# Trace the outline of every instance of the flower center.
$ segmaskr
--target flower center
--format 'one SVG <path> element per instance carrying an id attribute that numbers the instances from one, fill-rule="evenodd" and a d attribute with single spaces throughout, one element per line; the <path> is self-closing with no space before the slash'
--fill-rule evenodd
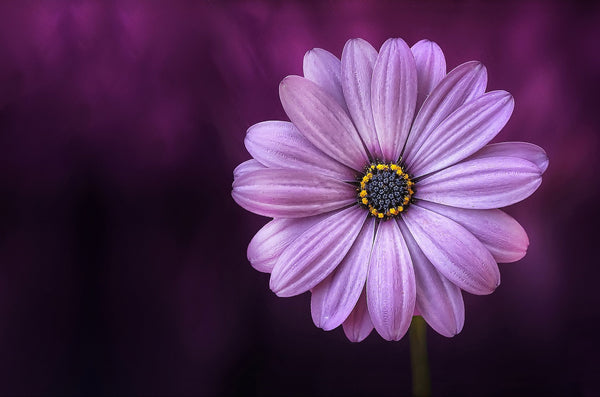
<path id="1" fill-rule="evenodd" d="M 412 188 L 414 183 L 400 165 L 393 163 L 381 163 L 377 162 L 367 166 L 363 175 L 359 182 L 358 195 L 359 204 L 367 209 L 371 215 L 380 219 L 384 218 L 389 219 L 396 216 L 407 209 L 410 204 L 414 192 Z"/>

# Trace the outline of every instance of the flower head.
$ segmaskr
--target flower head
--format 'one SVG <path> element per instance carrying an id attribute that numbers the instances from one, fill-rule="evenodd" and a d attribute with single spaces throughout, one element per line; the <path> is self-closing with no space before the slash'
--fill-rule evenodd
<path id="1" fill-rule="evenodd" d="M 440 334 L 451 337 L 461 331 L 464 321 L 464 305 L 461 290 L 480 295 L 492 293 L 501 282 L 497 262 L 512 262 L 524 257 L 529 241 L 524 229 L 510 216 L 498 209 L 525 199 L 537 189 L 548 163 L 545 152 L 537 146 L 523 142 L 489 143 L 507 123 L 515 105 L 508 91 L 486 91 L 487 73 L 481 62 L 466 62 L 447 74 L 444 55 L 437 44 L 423 39 L 411 48 L 401 39 L 388 39 L 378 52 L 362 38 L 347 41 L 340 60 L 323 49 L 312 49 L 304 57 L 304 77 L 288 76 L 280 84 L 281 103 L 291 121 L 265 121 L 249 128 L 244 142 L 253 159 L 240 164 L 234 171 L 233 199 L 250 212 L 274 218 L 255 235 L 248 247 L 248 259 L 257 270 L 271 273 L 270 288 L 279 296 L 286 297 L 312 291 L 311 312 L 316 326 L 328 331 L 342 325 L 349 340 L 362 341 L 374 328 L 386 340 L 399 340 L 406 332 L 415 313 L 419 314 Z"/>

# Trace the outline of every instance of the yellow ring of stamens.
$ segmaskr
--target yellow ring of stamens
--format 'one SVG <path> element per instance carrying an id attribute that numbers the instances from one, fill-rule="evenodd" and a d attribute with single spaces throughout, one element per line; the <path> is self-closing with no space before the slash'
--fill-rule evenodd
<path id="1" fill-rule="evenodd" d="M 414 192 L 413 188 L 415 184 L 411 179 L 408 173 L 406 173 L 401 165 L 394 163 L 371 163 L 366 167 L 363 176 L 359 179 L 358 196 L 358 203 L 367 209 L 370 215 L 380 219 L 388 219 L 397 216 L 406 210 L 407 206 L 411 203 Z M 373 182 L 378 186 L 372 189 L 379 189 L 383 180 L 389 178 L 398 182 L 398 179 L 394 179 L 393 174 L 395 174 L 404 181 L 401 185 L 396 184 L 404 194 L 400 197 L 396 196 L 390 199 L 397 204 L 383 210 L 381 209 L 383 200 L 380 194 L 376 191 L 370 191 L 371 186 L 374 176 L 384 174 L 382 177 L 376 177 L 377 182 Z M 386 194 L 394 193 L 398 190 L 395 186 L 394 191 L 386 189 L 383 195 L 387 202 Z M 379 210 L 374 206 L 374 202 L 378 202 Z"/>

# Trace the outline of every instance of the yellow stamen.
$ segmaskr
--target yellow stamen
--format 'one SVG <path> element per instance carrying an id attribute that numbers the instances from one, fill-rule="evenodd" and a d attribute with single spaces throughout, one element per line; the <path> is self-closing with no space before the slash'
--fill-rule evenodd
<path id="1" fill-rule="evenodd" d="M 358 181 L 359 186 L 356 191 L 358 192 L 358 203 L 368 210 L 369 214 L 379 219 L 384 220 L 394 217 L 405 211 L 412 199 L 414 192 L 412 188 L 415 184 L 411 179 L 408 173 L 406 173 L 401 165 L 394 163 L 379 163 L 375 162 L 366 166 L 365 173 Z M 403 190 L 407 194 L 395 201 L 395 207 L 385 209 L 381 211 L 372 206 L 375 202 L 380 206 L 383 199 L 381 195 L 381 191 L 370 192 L 368 187 L 374 179 L 378 180 L 379 189 L 381 189 L 381 180 L 378 178 L 386 178 L 382 174 L 387 175 L 387 172 L 396 174 L 405 181 L 396 181 L 398 187 L 404 185 Z M 388 187 L 383 188 L 388 190 Z"/>

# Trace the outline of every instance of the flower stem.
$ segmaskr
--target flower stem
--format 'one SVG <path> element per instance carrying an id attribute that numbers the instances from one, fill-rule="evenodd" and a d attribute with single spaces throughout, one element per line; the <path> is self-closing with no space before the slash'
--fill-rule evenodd
<path id="1" fill-rule="evenodd" d="M 414 316 L 411 323 L 409 331 L 410 350 L 412 377 L 412 388 L 413 396 L 418 397 L 426 397 L 431 396 L 430 374 L 428 361 L 426 335 L 427 327 L 425 320 L 420 316 Z"/>

